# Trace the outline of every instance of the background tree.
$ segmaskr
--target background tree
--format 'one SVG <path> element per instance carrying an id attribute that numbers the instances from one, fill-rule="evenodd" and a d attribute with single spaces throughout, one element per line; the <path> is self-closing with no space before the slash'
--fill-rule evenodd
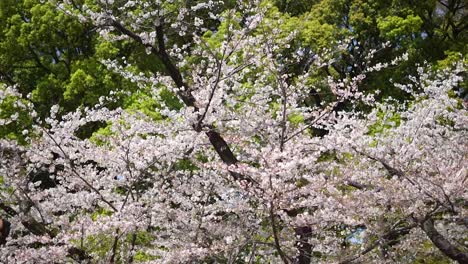
<path id="1" fill-rule="evenodd" d="M 275 14 L 285 20 L 283 28 L 287 30 L 299 30 L 299 37 L 295 39 L 297 45 L 305 49 L 307 56 L 294 70 L 296 72 L 314 61 L 314 56 L 326 49 L 332 49 L 342 43 L 348 43 L 345 49 L 340 52 L 332 54 L 333 63 L 326 67 L 321 68 L 314 80 L 317 84 L 323 83 L 324 76 L 357 76 L 366 68 L 368 61 L 366 57 L 370 50 L 377 50 L 374 60 L 383 63 L 388 63 L 397 56 L 408 53 L 408 62 L 369 75 L 362 87 L 363 91 L 371 91 L 380 90 L 383 97 L 389 96 L 404 98 L 409 95 L 392 88 L 390 80 L 398 82 L 409 82 L 406 78 L 409 74 L 415 74 L 414 64 L 428 62 L 435 65 L 439 61 L 450 58 L 450 54 L 459 52 L 465 55 L 467 51 L 466 12 L 467 4 L 460 0 L 448 1 L 397 1 L 359 0 L 353 1 L 326 0 L 322 1 L 308 1 L 307 5 L 299 1 L 295 5 L 288 1 L 275 1 L 280 11 Z M 384 46 L 386 42 L 390 44 Z"/>

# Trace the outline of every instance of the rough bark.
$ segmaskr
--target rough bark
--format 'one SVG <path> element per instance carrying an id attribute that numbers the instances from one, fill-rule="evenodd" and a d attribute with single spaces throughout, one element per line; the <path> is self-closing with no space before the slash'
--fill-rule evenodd
<path id="1" fill-rule="evenodd" d="M 437 248 L 445 255 L 453 260 L 457 261 L 459 263 L 464 264 L 468 264 L 468 253 L 462 251 L 451 243 L 442 235 L 438 232 L 434 225 L 434 221 L 430 218 L 429 218 L 421 223 L 421 227 L 422 229 Z"/>
<path id="2" fill-rule="evenodd" d="M 0 219 L 0 245 L 2 245 L 6 243 L 6 239 L 8 236 L 10 231 L 11 223 L 5 219 Z"/>

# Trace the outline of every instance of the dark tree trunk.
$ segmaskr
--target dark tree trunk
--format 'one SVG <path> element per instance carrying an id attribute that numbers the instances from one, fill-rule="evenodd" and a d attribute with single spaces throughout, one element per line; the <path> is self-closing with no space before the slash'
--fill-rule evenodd
<path id="1" fill-rule="evenodd" d="M 434 225 L 434 221 L 430 218 L 421 223 L 421 227 L 422 229 L 437 248 L 444 254 L 448 257 L 462 264 L 468 264 L 468 253 L 462 251 L 453 245 L 443 236 L 438 232 Z"/>

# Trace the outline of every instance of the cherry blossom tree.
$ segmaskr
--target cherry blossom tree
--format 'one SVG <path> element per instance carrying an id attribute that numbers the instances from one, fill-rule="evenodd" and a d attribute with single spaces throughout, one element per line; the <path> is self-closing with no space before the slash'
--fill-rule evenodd
<path id="1" fill-rule="evenodd" d="M 0 140 L 0 157 L 2 234 L 0 260 L 10 263 L 134 263 L 295 263 L 410 262 L 426 256 L 466 263 L 467 209 L 467 133 L 468 115 L 466 108 L 454 93 L 463 83 L 464 66 L 462 61 L 446 71 L 433 72 L 422 67 L 408 84 L 395 84 L 395 88 L 410 94 L 413 100 L 402 103 L 388 99 L 380 103 L 358 89 L 366 74 L 336 79 L 329 78 L 324 91 L 313 90 L 327 95 L 330 99 L 312 106 L 305 103 L 310 96 L 310 68 L 299 75 L 290 74 L 287 67 L 303 61 L 302 52 L 291 47 L 295 33 L 278 31 L 279 21 L 267 20 L 268 5 L 254 1 L 227 3 L 220 1 L 106 1 L 86 5 L 71 1 L 58 1 L 57 9 L 95 24 L 103 37 L 116 42 L 134 41 L 145 47 L 148 56 L 155 56 L 164 66 L 164 72 L 145 71 L 130 65 L 125 59 L 104 61 L 107 67 L 138 84 L 142 90 L 148 90 L 156 105 L 153 116 L 134 110 L 105 107 L 113 98 L 112 93 L 93 108 L 84 108 L 62 115 L 58 106 L 51 108 L 49 119 L 41 120 L 35 117 L 34 107 L 11 87 L 1 89 L 0 102 L 9 104 L 12 98 L 19 98 L 13 114 L 0 114 L 2 124 L 16 123 L 20 115 L 27 115 L 32 125 L 24 130 L 26 144 L 10 140 Z M 313 68 L 327 66 L 345 45 L 338 44 L 314 60 Z M 365 74 L 396 65 L 403 57 L 369 66 Z M 88 136 L 82 136 L 82 131 L 95 123 L 102 127 Z M 166 100 L 169 92 L 177 102 Z M 217 31 L 211 31 L 209 26 L 217 24 Z M 351 107 L 341 112 L 343 103 Z"/>

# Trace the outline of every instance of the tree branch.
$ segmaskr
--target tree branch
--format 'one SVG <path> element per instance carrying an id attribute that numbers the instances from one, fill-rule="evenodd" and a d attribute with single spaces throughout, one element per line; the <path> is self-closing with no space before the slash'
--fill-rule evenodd
<path id="1" fill-rule="evenodd" d="M 434 225 L 432 218 L 428 218 L 421 223 L 421 227 L 422 229 L 437 248 L 445 255 L 453 260 L 457 261 L 459 263 L 464 264 L 468 263 L 468 254 L 463 252 L 459 249 L 453 245 L 443 236 L 438 232 Z"/>
<path id="2" fill-rule="evenodd" d="M 163 18 L 160 18 L 160 24 L 156 28 L 156 36 L 158 45 L 157 56 L 161 59 L 167 70 L 169 74 L 177 86 L 178 88 L 182 88 L 177 93 L 181 98 L 184 103 L 188 106 L 194 107 L 197 111 L 198 109 L 195 103 L 195 99 L 191 93 L 188 85 L 184 82 L 183 78 L 179 69 L 175 66 L 166 50 L 164 38 L 164 22 Z"/>
<path id="3" fill-rule="evenodd" d="M 270 219 L 273 232 L 274 242 L 275 247 L 283 262 L 286 264 L 290 263 L 288 258 L 281 248 L 281 246 L 279 240 L 278 231 L 276 225 L 275 215 L 274 210 L 274 206 L 273 202 L 270 202 Z"/>

